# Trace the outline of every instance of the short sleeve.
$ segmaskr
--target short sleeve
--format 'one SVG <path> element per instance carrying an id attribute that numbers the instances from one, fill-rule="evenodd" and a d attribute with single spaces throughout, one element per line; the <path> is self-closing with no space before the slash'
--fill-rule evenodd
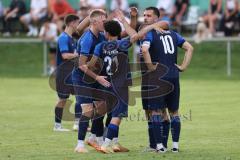
<path id="1" fill-rule="evenodd" d="M 92 40 L 93 41 L 91 36 L 87 34 L 85 34 L 84 37 L 81 38 L 78 43 L 78 53 L 81 54 L 88 56 L 90 53 L 91 48 L 92 44 Z"/>
<path id="2" fill-rule="evenodd" d="M 175 32 L 175 33 L 177 37 L 177 45 L 178 47 L 182 47 L 182 46 L 185 41 L 185 39 L 179 34 Z"/>
<path id="3" fill-rule="evenodd" d="M 94 50 L 94 56 L 100 57 L 101 51 L 102 46 L 101 48 L 102 44 L 102 43 L 101 43 L 97 45 Z"/>
<path id="4" fill-rule="evenodd" d="M 140 44 L 150 46 L 153 40 L 153 36 L 152 31 L 151 31 L 147 33 L 145 37 L 141 42 L 143 42 Z"/>
<path id="5" fill-rule="evenodd" d="M 132 44 L 130 41 L 130 37 L 126 38 L 125 38 L 119 41 L 119 49 L 122 51 L 128 51 L 129 47 L 130 48 Z"/>
<path id="6" fill-rule="evenodd" d="M 61 54 L 65 53 L 69 53 L 70 51 L 69 44 L 68 46 L 68 41 L 67 37 L 60 37 L 58 41 L 59 45 L 59 49 Z"/>

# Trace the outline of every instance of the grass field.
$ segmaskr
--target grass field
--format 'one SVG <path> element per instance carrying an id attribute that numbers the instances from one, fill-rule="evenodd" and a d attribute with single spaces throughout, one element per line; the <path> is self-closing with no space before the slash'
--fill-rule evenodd
<path id="1" fill-rule="evenodd" d="M 181 104 L 182 126 L 180 149 L 180 153 L 176 154 L 168 153 L 162 155 L 154 153 L 143 153 L 141 152 L 147 144 L 147 127 L 139 98 L 135 107 L 130 105 L 129 118 L 125 119 L 121 127 L 120 134 L 121 143 L 131 150 L 129 153 L 105 155 L 96 152 L 90 149 L 91 153 L 84 155 L 80 155 L 73 152 L 76 142 L 77 136 L 77 132 L 63 133 L 56 133 L 52 131 L 53 123 L 53 108 L 55 104 L 56 98 L 55 92 L 50 89 L 48 83 L 48 78 L 41 76 L 41 57 L 42 47 L 38 45 L 28 45 L 28 48 L 21 45 L 14 45 L 0 44 L 0 115 L 0 160 L 37 160 L 48 159 L 52 160 L 93 159 L 130 159 L 134 160 L 143 159 L 177 159 L 190 160 L 194 159 L 225 160 L 235 160 L 240 159 L 240 145 L 239 141 L 240 129 L 240 119 L 239 115 L 240 111 L 240 49 L 237 44 L 233 44 L 233 76 L 230 78 L 226 77 L 225 56 L 225 44 L 221 43 L 216 43 L 212 44 L 205 44 L 196 47 L 192 64 L 188 71 L 181 76 Z M 67 128 L 72 128 L 72 122 L 63 122 Z"/>

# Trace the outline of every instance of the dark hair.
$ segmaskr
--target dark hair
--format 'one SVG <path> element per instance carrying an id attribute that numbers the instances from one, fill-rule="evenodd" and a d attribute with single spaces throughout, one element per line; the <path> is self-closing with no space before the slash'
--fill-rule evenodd
<path id="1" fill-rule="evenodd" d="M 81 6 L 83 7 L 80 7 L 80 11 L 83 10 L 89 10 L 89 7 L 85 6 Z"/>
<path id="2" fill-rule="evenodd" d="M 158 9 L 159 8 L 153 7 L 148 7 L 144 10 L 152 10 L 154 14 L 158 17 L 160 17 L 160 13 Z"/>
<path id="3" fill-rule="evenodd" d="M 119 22 L 113 20 L 109 20 L 111 21 L 108 21 L 104 23 L 104 27 L 105 31 L 109 33 L 110 35 L 116 37 L 114 36 L 119 36 L 121 33 L 121 27 L 119 23 Z"/>
<path id="4" fill-rule="evenodd" d="M 64 23 L 67 27 L 69 24 L 70 23 L 76 20 L 79 20 L 79 17 L 78 16 L 73 14 L 71 14 L 67 15 L 64 19 Z"/>

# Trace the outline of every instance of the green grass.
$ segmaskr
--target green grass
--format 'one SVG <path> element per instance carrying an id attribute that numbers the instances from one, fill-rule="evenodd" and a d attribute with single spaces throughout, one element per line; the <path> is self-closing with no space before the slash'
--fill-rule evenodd
<path id="1" fill-rule="evenodd" d="M 210 44 L 204 43 L 199 46 L 195 46 L 195 51 L 193 60 L 189 70 L 181 75 L 181 103 L 182 127 L 180 147 L 181 152 L 178 154 L 167 153 L 163 155 L 152 153 L 142 153 L 143 148 L 147 145 L 147 127 L 139 98 L 137 104 L 129 107 L 129 115 L 128 119 L 124 119 L 120 132 L 121 143 L 131 150 L 129 153 L 105 155 L 98 153 L 90 148 L 90 153 L 85 155 L 80 155 L 73 152 L 77 138 L 77 132 L 63 133 L 56 133 L 52 131 L 53 123 L 53 110 L 57 98 L 54 91 L 49 88 L 47 77 L 41 77 L 42 67 L 42 46 L 29 44 L 27 48 L 22 45 L 14 45 L 0 44 L 0 133 L 0 160 L 39 160 L 48 159 L 53 160 L 102 159 L 160 159 L 207 160 L 224 160 L 229 159 L 234 160 L 240 159 L 239 143 L 240 127 L 239 107 L 240 103 L 239 99 L 240 95 L 240 61 L 239 56 L 240 50 L 237 43 L 233 45 L 233 76 L 230 78 L 226 76 L 225 55 L 225 43 L 216 43 Z M 72 128 L 72 122 L 64 122 L 64 126 L 68 128 Z"/>
<path id="2" fill-rule="evenodd" d="M 1 79 L 0 94 L 1 99 L 0 126 L 0 159 L 7 160 L 34 159 L 65 159 L 137 159 L 152 159 L 156 158 L 171 159 L 224 159 L 230 156 L 232 160 L 240 158 L 239 145 L 240 126 L 239 109 L 240 104 L 239 99 L 240 81 L 212 80 L 213 81 L 204 80 L 182 80 L 181 111 L 183 118 L 181 138 L 181 151 L 178 155 L 170 153 L 161 155 L 150 153 L 140 153 L 147 144 L 147 135 L 146 124 L 139 100 L 136 106 L 130 106 L 130 115 L 128 119 L 125 119 L 121 127 L 121 131 L 120 135 L 121 143 L 129 148 L 131 152 L 124 154 L 103 155 L 90 149 L 91 154 L 83 155 L 75 154 L 73 150 L 76 143 L 77 136 L 77 132 L 63 133 L 56 133 L 52 131 L 53 121 L 53 109 L 56 98 L 55 94 L 48 86 L 47 79 L 43 78 L 16 79 L 8 78 Z M 64 122 L 66 127 L 71 128 L 73 122 Z"/>

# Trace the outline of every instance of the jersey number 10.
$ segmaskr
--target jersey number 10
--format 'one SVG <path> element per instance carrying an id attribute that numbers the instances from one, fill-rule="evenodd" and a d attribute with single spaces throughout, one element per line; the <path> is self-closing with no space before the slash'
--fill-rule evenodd
<path id="1" fill-rule="evenodd" d="M 164 50 L 165 54 L 173 54 L 175 51 L 173 43 L 173 40 L 171 36 L 170 35 L 166 35 L 164 36 L 160 36 L 160 39 L 163 43 Z"/>

